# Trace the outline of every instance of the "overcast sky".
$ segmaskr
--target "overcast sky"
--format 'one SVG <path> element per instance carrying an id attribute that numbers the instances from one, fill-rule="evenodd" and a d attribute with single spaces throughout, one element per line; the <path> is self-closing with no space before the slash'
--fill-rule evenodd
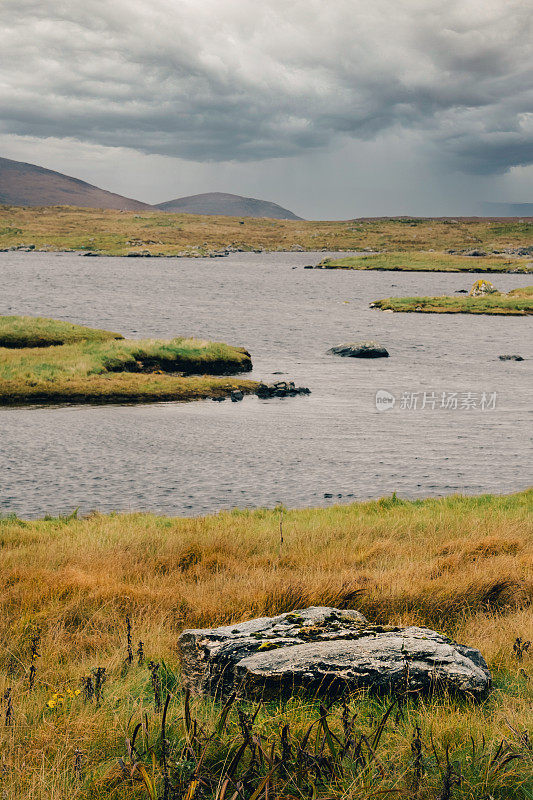
<path id="1" fill-rule="evenodd" d="M 307 218 L 338 218 L 385 214 L 469 214 L 484 200 L 533 202 L 533 3 L 529 0 L 0 0 L 0 155 L 46 166 L 143 201 L 155 202 L 206 191 L 225 191 L 273 200 Z"/>

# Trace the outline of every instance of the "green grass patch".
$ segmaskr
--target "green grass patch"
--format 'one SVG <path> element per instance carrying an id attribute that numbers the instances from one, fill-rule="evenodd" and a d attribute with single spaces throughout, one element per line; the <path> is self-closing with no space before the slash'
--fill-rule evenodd
<path id="1" fill-rule="evenodd" d="M 49 318 L 25 316 L 0 316 L 0 347 L 13 348 L 46 347 L 67 344 L 84 341 L 94 341 L 98 342 L 115 339 L 124 339 L 121 334 L 74 324 Z"/>
<path id="2" fill-rule="evenodd" d="M 420 271 L 467 272 L 533 272 L 533 265 L 523 259 L 504 257 L 493 255 L 483 257 L 461 256 L 444 253 L 422 252 L 392 252 L 372 255 L 354 256 L 338 259 L 326 259 L 320 263 L 324 268 L 331 269 Z"/>
<path id="3" fill-rule="evenodd" d="M 526 287 L 521 289 L 512 290 L 508 294 L 497 292 L 478 297 L 467 296 L 459 297 L 448 296 L 428 297 L 410 297 L 388 298 L 376 301 L 370 306 L 383 310 L 391 310 L 397 312 L 482 314 L 524 316 L 533 314 L 533 287 Z"/>
<path id="4" fill-rule="evenodd" d="M 250 381 L 225 381 L 210 376 L 230 375 L 251 370 L 251 358 L 246 350 L 221 343 L 183 337 L 170 340 L 125 340 L 117 334 L 50 320 L 25 317 L 2 317 L 0 323 L 3 338 L 10 346 L 0 347 L 0 405 L 28 402 L 112 402 L 183 399 L 221 395 L 239 387 L 245 392 L 253 391 L 257 383 Z M 32 346 L 23 346 L 24 342 L 31 342 Z"/>

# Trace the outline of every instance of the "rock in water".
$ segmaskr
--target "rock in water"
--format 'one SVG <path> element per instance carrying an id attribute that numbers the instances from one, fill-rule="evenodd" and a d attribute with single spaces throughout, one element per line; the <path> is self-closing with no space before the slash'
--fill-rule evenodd
<path id="1" fill-rule="evenodd" d="M 328 353 L 338 355 L 345 357 L 370 358 L 389 357 L 388 351 L 381 345 L 374 341 L 365 341 L 367 342 L 349 343 L 336 346 L 327 351 Z"/>
<path id="2" fill-rule="evenodd" d="M 483 279 L 477 279 L 474 283 L 470 290 L 469 295 L 472 296 L 483 296 L 487 294 L 495 293 L 498 291 L 490 281 Z"/>
<path id="3" fill-rule="evenodd" d="M 234 691 L 248 698 L 275 698 L 303 690 L 312 694 L 340 694 L 346 690 L 365 689 L 382 693 L 396 689 L 424 692 L 446 690 L 480 699 L 487 693 L 491 684 L 490 672 L 480 652 L 452 641 L 430 629 L 415 627 L 404 628 L 373 626 L 357 611 L 320 607 L 313 607 L 269 618 L 256 619 L 233 626 L 183 631 L 178 641 L 185 684 L 193 691 L 226 698 Z"/>

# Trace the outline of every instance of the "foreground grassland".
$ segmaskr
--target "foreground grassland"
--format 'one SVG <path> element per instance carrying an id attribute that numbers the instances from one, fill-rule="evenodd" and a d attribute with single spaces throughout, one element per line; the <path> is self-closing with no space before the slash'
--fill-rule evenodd
<path id="1" fill-rule="evenodd" d="M 364 800 L 392 796 L 405 800 L 529 800 L 533 795 L 532 727 L 533 668 L 532 651 L 513 644 L 533 639 L 533 568 L 532 491 L 508 496 L 459 497 L 411 502 L 392 499 L 327 508 L 283 512 L 283 546 L 279 541 L 280 511 L 233 511 L 203 518 L 175 519 L 143 514 L 92 515 L 27 522 L 12 518 L 1 521 L 0 691 L 2 702 L 0 783 L 4 800 L 122 800 L 168 798 Z M 340 704 L 321 711 L 317 703 L 300 697 L 260 708 L 248 746 L 246 731 L 257 708 L 239 703 L 223 718 L 215 702 L 195 698 L 189 706 L 181 688 L 176 643 L 181 629 L 235 622 L 312 605 L 360 609 L 373 623 L 424 624 L 480 649 L 493 672 L 494 688 L 481 704 L 442 698 L 352 696 L 345 711 Z M 87 677 L 100 682 L 105 677 L 100 699 L 87 695 Z M 131 659 L 127 642 L 127 616 L 132 624 Z M 168 694 L 169 702 L 162 735 L 162 706 Z M 394 699 L 395 705 L 380 729 L 379 723 Z M 134 749 L 130 739 L 139 724 Z"/>
<path id="2" fill-rule="evenodd" d="M 118 334 L 86 328 L 43 318 L 19 317 L 0 317 L 0 372 L 0 405 L 39 402 L 124 402 L 195 399 L 225 395 L 235 388 L 248 393 L 256 387 L 255 382 L 238 379 L 216 378 L 210 376 L 243 372 L 251 368 L 251 360 L 247 351 L 224 344 L 195 339 L 179 338 L 167 341 L 157 340 L 125 340 Z"/>
<path id="3" fill-rule="evenodd" d="M 512 290 L 508 293 L 497 292 L 477 297 L 473 296 L 455 297 L 449 296 L 389 298 L 373 302 L 371 307 L 398 312 L 445 313 L 479 314 L 524 316 L 533 314 L 533 286 Z"/>
<path id="4" fill-rule="evenodd" d="M 349 257 L 338 259 L 326 259 L 321 263 L 324 268 L 333 269 L 378 270 L 465 272 L 533 272 L 533 262 L 522 259 L 498 256 L 494 255 L 482 257 L 461 256 L 443 253 L 423 252 L 413 253 L 387 253 L 381 254 Z"/>
<path id="5" fill-rule="evenodd" d="M 329 222 L 283 221 L 268 219 L 245 219 L 148 212 L 143 213 L 61 207 L 31 208 L 0 206 L 0 248 L 27 246 L 49 250 L 83 250 L 112 255 L 126 255 L 132 253 L 171 255 L 183 254 L 200 255 L 229 247 L 244 249 L 288 250 L 293 247 L 314 250 L 326 249 L 335 251 L 368 248 L 376 250 L 409 251 L 483 248 L 488 250 L 521 247 L 533 244 L 533 220 L 439 219 L 402 218 L 394 219 L 362 219 Z"/>

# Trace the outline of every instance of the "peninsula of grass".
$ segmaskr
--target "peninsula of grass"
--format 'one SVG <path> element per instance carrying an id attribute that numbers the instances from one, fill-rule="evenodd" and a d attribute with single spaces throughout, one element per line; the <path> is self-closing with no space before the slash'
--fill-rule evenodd
<path id="1" fill-rule="evenodd" d="M 455 297 L 451 296 L 387 298 L 373 302 L 370 307 L 397 312 L 442 313 L 450 314 L 455 313 L 524 316 L 533 314 L 533 286 L 512 290 L 508 293 L 495 292 L 481 296 L 469 296 Z"/>
<path id="2" fill-rule="evenodd" d="M 353 256 L 337 259 L 326 259 L 321 262 L 321 266 L 326 269 L 371 270 L 396 271 L 482 272 L 487 273 L 510 272 L 533 272 L 533 261 L 527 263 L 522 259 L 496 255 L 478 256 L 465 256 L 431 252 L 389 252 L 376 254 Z"/>
<path id="3" fill-rule="evenodd" d="M 237 388 L 246 393 L 255 390 L 257 382 L 215 377 L 233 375 L 251 370 L 251 358 L 246 350 L 225 344 L 190 338 L 178 338 L 170 340 L 126 340 L 116 334 L 40 318 L 20 317 L 0 317 L 0 329 L 4 346 L 0 348 L 0 404 L 7 405 L 27 403 L 88 402 L 147 402 L 167 400 L 184 400 L 224 396 Z M 54 346 L 44 346 L 44 340 L 55 337 Z M 61 337 L 67 343 L 60 344 Z"/>
<path id="4" fill-rule="evenodd" d="M 532 796 L 533 654 L 527 642 L 533 640 L 533 493 L 528 491 L 506 496 L 489 495 L 408 501 L 396 497 L 323 509 L 283 510 L 283 545 L 279 533 L 280 510 L 229 511 L 201 518 L 173 518 L 133 513 L 23 521 L 13 516 L 0 520 L 0 604 L 1 786 L 5 800 L 153 800 L 165 797 L 197 800 L 266 799 L 364 800 L 388 796 L 406 800 L 484 800 L 528 800 Z M 377 698 L 360 691 L 331 706 L 300 696 L 259 706 L 238 701 L 226 709 L 212 699 L 188 698 L 182 687 L 176 639 L 184 628 L 218 626 L 313 605 L 358 609 L 374 624 L 424 625 L 481 650 L 493 674 L 493 689 L 481 704 L 438 694 L 424 699 L 411 695 Z"/>
<path id="5" fill-rule="evenodd" d="M 179 214 L 150 211 L 139 212 L 78 208 L 65 206 L 47 207 L 20 207 L 0 205 L 0 250 L 20 247 L 48 251 L 77 251 L 116 256 L 174 256 L 178 255 L 205 256 L 214 251 L 234 250 L 251 251 L 327 250 L 344 251 L 369 249 L 394 253 L 455 249 L 464 250 L 481 249 L 487 252 L 520 248 L 526 250 L 520 264 L 533 260 L 526 252 L 533 244 L 533 220 L 469 218 L 364 218 L 339 221 L 297 221 Z M 482 259 L 472 257 L 472 264 L 478 264 Z"/>

